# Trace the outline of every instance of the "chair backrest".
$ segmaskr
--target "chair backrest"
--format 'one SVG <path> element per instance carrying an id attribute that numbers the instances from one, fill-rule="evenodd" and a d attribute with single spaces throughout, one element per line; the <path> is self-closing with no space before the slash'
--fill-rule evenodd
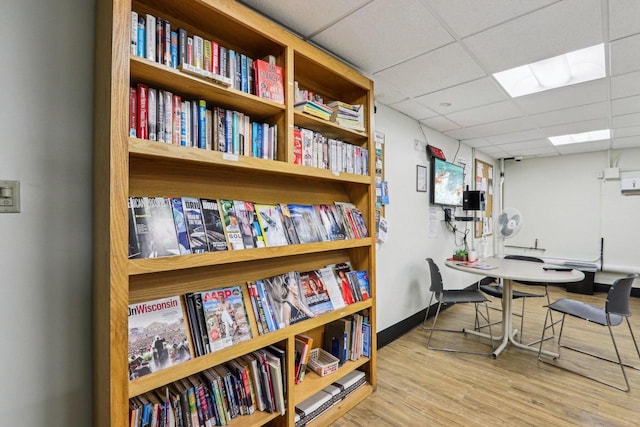
<path id="1" fill-rule="evenodd" d="M 503 258 L 508 259 L 510 259 L 526 261 L 533 262 L 543 263 L 545 262 L 541 259 L 536 257 L 521 255 L 507 255 Z"/>
<path id="2" fill-rule="evenodd" d="M 631 314 L 629 303 L 631 290 L 634 279 L 638 277 L 638 274 L 629 274 L 628 276 L 615 280 L 608 293 L 605 305 L 605 311 L 608 313 L 624 316 L 630 316 Z"/>
<path id="3" fill-rule="evenodd" d="M 429 265 L 431 282 L 430 285 L 430 291 L 436 293 L 443 292 L 443 282 L 441 274 L 439 268 L 431 258 L 426 259 Z"/>

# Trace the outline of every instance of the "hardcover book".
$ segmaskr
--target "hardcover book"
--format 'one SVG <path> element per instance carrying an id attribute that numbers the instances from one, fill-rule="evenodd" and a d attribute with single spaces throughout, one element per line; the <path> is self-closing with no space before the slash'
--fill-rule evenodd
<path id="1" fill-rule="evenodd" d="M 221 215 L 219 209 L 218 202 L 214 199 L 201 199 L 203 218 L 206 233 L 206 237 L 208 249 L 209 252 L 221 251 L 225 251 L 228 249 L 223 227 Z"/>
<path id="2" fill-rule="evenodd" d="M 250 339 L 252 335 L 247 315 L 245 308 L 241 286 L 233 286 L 231 287 L 221 288 L 208 291 L 201 293 L 203 310 L 205 319 L 211 352 L 213 352 L 232 345 Z"/>
<path id="3" fill-rule="evenodd" d="M 276 205 L 255 204 L 254 207 L 264 238 L 266 246 L 270 247 L 287 245 L 288 241 L 286 231 L 279 211 Z"/>
<path id="4" fill-rule="evenodd" d="M 199 198 L 189 197 L 182 197 L 182 201 L 186 224 L 189 237 L 189 243 L 193 254 L 207 252 L 208 246 L 201 205 Z"/>
<path id="5" fill-rule="evenodd" d="M 173 366 L 190 359 L 193 353 L 191 344 L 188 339 L 187 329 L 182 301 L 179 295 L 130 305 L 128 309 L 128 349 L 129 371 L 130 380 Z"/>
<path id="6" fill-rule="evenodd" d="M 261 97 L 279 103 L 284 103 L 283 75 L 282 68 L 259 59 L 254 61 L 255 77 L 255 93 Z"/>

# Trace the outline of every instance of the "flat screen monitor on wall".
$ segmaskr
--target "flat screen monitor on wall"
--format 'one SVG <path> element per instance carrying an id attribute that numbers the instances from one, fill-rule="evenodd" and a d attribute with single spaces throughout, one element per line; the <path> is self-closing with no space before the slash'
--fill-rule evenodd
<path id="1" fill-rule="evenodd" d="M 433 204 L 449 206 L 462 206 L 463 202 L 464 180 L 464 170 L 462 166 L 453 164 L 434 157 L 432 158 L 431 191 L 431 201 Z"/>

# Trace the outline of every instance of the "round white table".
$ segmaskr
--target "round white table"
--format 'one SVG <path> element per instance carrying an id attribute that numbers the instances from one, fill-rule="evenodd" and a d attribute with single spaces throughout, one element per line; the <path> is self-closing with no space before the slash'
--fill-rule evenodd
<path id="1" fill-rule="evenodd" d="M 516 332 L 512 328 L 512 281 L 544 282 L 549 283 L 560 283 L 580 281 L 584 278 L 584 273 L 577 270 L 561 271 L 547 270 L 543 267 L 562 268 L 561 266 L 511 259 L 496 258 L 492 257 L 481 262 L 469 263 L 448 260 L 444 263 L 449 268 L 474 274 L 503 279 L 502 318 L 503 332 L 500 345 L 492 352 L 495 358 L 510 344 L 523 349 L 538 352 L 539 348 L 523 344 L 515 341 L 514 336 Z M 465 330 L 463 332 L 490 338 L 489 335 L 473 330 Z M 543 350 L 543 353 L 553 357 L 558 357 L 556 353 L 548 352 Z M 480 266 L 487 266 L 492 268 L 484 268 Z"/>

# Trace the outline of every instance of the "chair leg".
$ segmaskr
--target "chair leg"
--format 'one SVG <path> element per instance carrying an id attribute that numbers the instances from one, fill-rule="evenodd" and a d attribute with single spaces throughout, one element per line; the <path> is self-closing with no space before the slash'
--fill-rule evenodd
<path id="1" fill-rule="evenodd" d="M 422 329 L 426 329 L 425 326 L 426 322 L 428 318 L 429 311 L 433 300 L 434 293 L 432 293 L 428 304 L 422 326 Z"/>
<path id="2" fill-rule="evenodd" d="M 548 362 L 541 357 L 542 344 L 544 339 L 544 334 L 546 330 L 547 321 L 549 317 L 545 317 L 545 327 L 543 330 L 543 335 L 541 339 L 538 360 L 542 362 L 561 369 L 578 375 L 591 380 L 616 389 L 622 391 L 628 392 L 630 387 L 624 366 L 639 370 L 640 369 L 632 365 L 623 363 L 612 329 L 609 314 L 607 314 L 607 326 L 616 355 L 616 359 L 610 359 L 597 354 L 593 353 L 574 347 L 560 344 L 560 342 L 564 326 L 565 314 L 563 314 L 559 336 L 558 346 L 608 362 L 617 364 L 620 368 L 625 383 L 624 387 L 593 377 L 572 369 L 552 363 Z M 637 353 L 640 359 L 640 350 L 638 346 L 630 324 L 628 318 L 626 318 L 627 324 Z"/>

